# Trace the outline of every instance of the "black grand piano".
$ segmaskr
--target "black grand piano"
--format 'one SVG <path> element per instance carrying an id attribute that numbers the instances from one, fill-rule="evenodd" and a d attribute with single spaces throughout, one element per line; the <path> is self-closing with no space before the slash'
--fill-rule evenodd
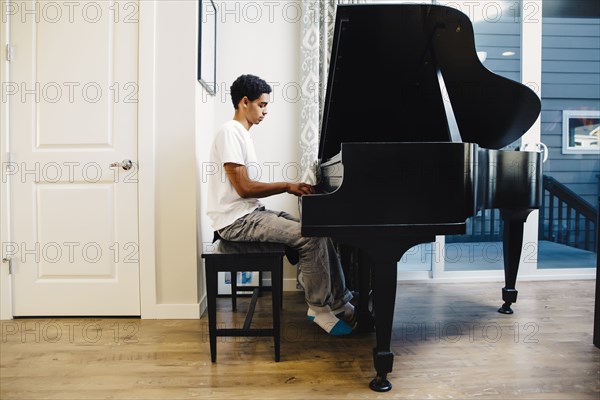
<path id="1" fill-rule="evenodd" d="M 338 6 L 320 141 L 317 193 L 301 198 L 301 222 L 303 236 L 328 236 L 365 254 L 366 260 L 360 284 L 359 326 L 375 325 L 376 343 L 373 353 L 376 376 L 369 386 L 375 391 L 386 391 L 392 389 L 386 375 L 392 371 L 393 357 L 390 347 L 397 280 L 397 263 L 405 252 L 414 245 L 435 241 L 435 235 L 465 234 L 467 219 L 483 208 L 500 208 L 504 226 L 503 252 L 506 283 L 502 291 L 503 304 L 498 311 L 509 314 L 517 296 L 515 285 L 522 245 L 524 222 L 531 211 L 539 207 L 541 192 L 541 154 L 536 152 L 500 150 L 519 139 L 532 125 L 541 111 L 538 95 L 525 86 L 497 75 L 483 67 L 476 54 L 472 24 L 466 15 L 452 8 L 432 5 L 347 5 Z M 364 291 L 370 276 L 373 295 L 374 320 Z"/>

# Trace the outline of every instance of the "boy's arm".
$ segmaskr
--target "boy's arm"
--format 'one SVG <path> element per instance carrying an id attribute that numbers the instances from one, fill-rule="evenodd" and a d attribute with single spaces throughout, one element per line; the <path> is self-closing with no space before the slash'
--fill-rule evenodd
<path id="1" fill-rule="evenodd" d="M 298 196 L 314 193 L 313 187 L 305 183 L 296 183 L 278 182 L 270 183 L 255 181 L 251 180 L 248 176 L 246 166 L 234 163 L 225 163 L 224 167 L 228 178 L 234 187 L 237 193 L 243 198 L 262 198 L 286 192 Z"/>

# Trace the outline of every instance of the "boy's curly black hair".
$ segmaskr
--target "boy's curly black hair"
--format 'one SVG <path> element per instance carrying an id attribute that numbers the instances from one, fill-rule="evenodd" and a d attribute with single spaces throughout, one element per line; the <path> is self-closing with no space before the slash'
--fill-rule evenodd
<path id="1" fill-rule="evenodd" d="M 245 96 L 251 101 L 258 99 L 263 93 L 271 93 L 272 89 L 264 80 L 256 76 L 247 74 L 238 77 L 233 83 L 230 88 L 231 92 L 231 99 L 236 110 L 241 99 Z"/>

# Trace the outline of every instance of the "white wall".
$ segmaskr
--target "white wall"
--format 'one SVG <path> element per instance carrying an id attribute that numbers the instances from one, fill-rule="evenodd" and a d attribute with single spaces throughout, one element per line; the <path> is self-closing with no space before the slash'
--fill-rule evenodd
<path id="1" fill-rule="evenodd" d="M 300 70 L 299 66 L 300 46 L 300 9 L 299 0 L 278 2 L 268 1 L 237 2 L 225 1 L 217 1 L 219 24 L 217 62 L 217 78 L 219 90 L 215 99 L 215 123 L 216 127 L 233 117 L 233 106 L 230 99 L 229 90 L 230 85 L 239 75 L 250 73 L 265 79 L 273 88 L 268 116 L 261 124 L 251 129 L 260 163 L 264 166 L 261 180 L 268 181 L 287 180 L 299 179 L 295 171 L 299 161 L 299 95 Z M 297 214 L 297 200 L 291 195 L 280 195 L 263 200 L 267 206 Z M 268 165 L 274 165 L 273 174 L 269 174 Z"/>
<path id="2" fill-rule="evenodd" d="M 300 16 L 300 4 L 298 0 L 277 2 L 269 1 L 215 1 L 218 19 L 217 34 L 217 94 L 213 97 L 208 95 L 202 87 L 198 86 L 196 115 L 197 119 L 197 147 L 200 195 L 199 217 L 200 221 L 200 246 L 209 245 L 212 239 L 212 230 L 205 215 L 206 195 L 206 177 L 203 173 L 203 162 L 208 161 L 208 150 L 215 132 L 221 124 L 233 117 L 233 110 L 229 90 L 232 83 L 239 75 L 248 73 L 257 75 L 269 82 L 273 88 L 268 116 L 261 124 L 251 129 L 261 167 L 261 181 L 292 181 L 300 179 L 299 161 L 300 157 L 299 136 Z M 270 208 L 289 212 L 298 216 L 298 202 L 295 196 L 283 194 L 263 199 L 263 203 Z M 285 270 L 286 288 L 294 288 L 295 268 L 287 265 Z"/>
<path id="3" fill-rule="evenodd" d="M 155 113 L 156 228 L 155 235 L 156 277 L 157 303 L 197 311 L 196 266 L 196 208 L 195 139 L 196 45 L 196 1 L 162 1 L 156 2 L 155 45 L 156 58 L 155 95 L 156 106 Z M 174 315 L 189 315 L 184 311 L 174 311 Z"/>

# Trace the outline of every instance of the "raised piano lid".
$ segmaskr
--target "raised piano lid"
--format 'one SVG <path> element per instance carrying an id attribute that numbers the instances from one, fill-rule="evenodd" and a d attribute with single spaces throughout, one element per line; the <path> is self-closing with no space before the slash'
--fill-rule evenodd
<path id="1" fill-rule="evenodd" d="M 476 54 L 472 24 L 466 15 L 452 8 L 442 6 L 405 4 L 401 5 L 338 5 L 320 140 L 319 159 L 324 161 L 339 153 L 341 142 L 451 142 L 449 118 L 444 102 L 449 100 L 463 142 L 476 143 L 485 148 L 499 149 L 517 140 L 529 129 L 539 115 L 541 104 L 537 95 L 526 86 L 495 74 L 481 64 Z M 442 75 L 447 91 L 443 96 L 438 79 L 438 71 Z"/>

